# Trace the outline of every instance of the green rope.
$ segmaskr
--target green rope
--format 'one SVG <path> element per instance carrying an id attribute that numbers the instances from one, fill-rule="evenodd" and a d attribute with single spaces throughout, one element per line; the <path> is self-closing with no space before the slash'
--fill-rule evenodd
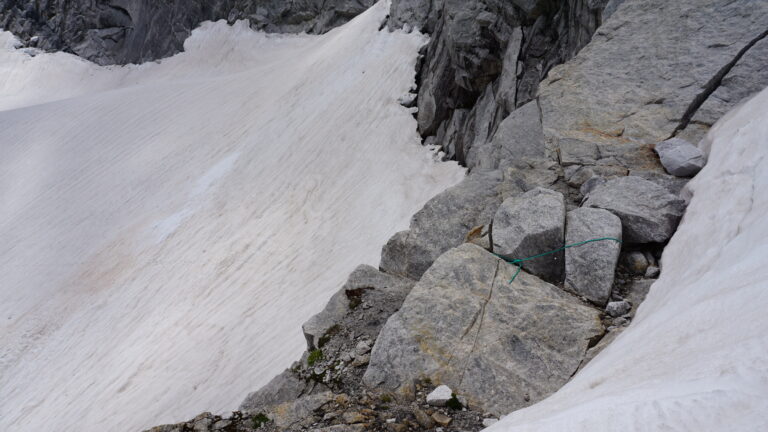
<path id="1" fill-rule="evenodd" d="M 517 259 L 494 253 L 494 255 L 504 260 L 509 263 L 518 266 L 517 270 L 509 281 L 510 285 L 513 282 L 522 270 L 522 263 L 528 261 L 539 258 L 559 252 L 569 248 L 581 246 L 589 243 L 603 241 L 615 241 L 622 244 L 622 241 L 618 239 L 610 237 L 603 237 L 588 240 L 572 244 L 566 245 L 557 249 L 525 258 Z"/>

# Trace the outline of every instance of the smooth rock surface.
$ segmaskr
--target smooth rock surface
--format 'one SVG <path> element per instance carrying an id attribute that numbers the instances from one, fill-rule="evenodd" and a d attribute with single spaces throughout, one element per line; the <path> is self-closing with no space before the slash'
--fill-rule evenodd
<path id="1" fill-rule="evenodd" d="M 586 199 L 583 206 L 606 209 L 617 215 L 621 220 L 623 228 L 623 241 L 633 243 L 665 242 L 673 234 L 685 209 L 684 201 L 670 194 L 667 190 L 656 184 L 639 177 L 629 176 L 611 180 L 592 191 Z"/>
<path id="2" fill-rule="evenodd" d="M 465 244 L 446 253 L 427 271 L 408 296 L 401 309 L 388 320 L 374 346 L 370 364 L 363 378 L 366 385 L 394 390 L 408 387 L 413 380 L 420 377 L 428 377 L 434 382 L 450 386 L 456 393 L 466 397 L 470 405 L 498 415 L 523 407 L 542 399 L 562 386 L 577 368 L 591 340 L 603 334 L 598 311 L 582 304 L 569 294 L 523 271 L 511 285 L 509 280 L 517 268 L 474 245 Z"/>
<path id="3" fill-rule="evenodd" d="M 748 0 L 721 2 L 706 0 L 669 1 L 665 0 L 626 0 L 616 7 L 612 6 L 611 15 L 596 32 L 591 43 L 570 62 L 553 68 L 541 85 L 539 91 L 545 134 L 554 138 L 575 138 L 598 143 L 622 144 L 627 142 L 656 143 L 669 138 L 678 127 L 685 126 L 683 119 L 692 109 L 695 113 L 697 100 L 708 101 L 717 89 L 717 75 L 728 70 L 728 65 L 738 58 L 739 52 L 764 33 L 768 19 L 768 2 Z M 730 98 L 726 104 L 703 104 L 713 109 L 705 117 L 717 119 L 738 102 L 737 98 Z M 766 72 L 739 74 L 750 83 L 749 88 L 761 88 L 768 85 Z M 751 59 L 753 66 L 744 70 L 764 69 L 764 56 L 751 56 L 752 51 L 763 47 L 755 44 L 741 59 Z"/>
<path id="4" fill-rule="evenodd" d="M 656 145 L 655 150 L 659 156 L 662 164 L 668 173 L 678 177 L 691 177 L 697 174 L 703 168 L 706 163 L 706 158 L 703 152 L 692 144 L 680 138 L 672 138 Z"/>
<path id="5" fill-rule="evenodd" d="M 526 258 L 563 247 L 565 226 L 565 202 L 562 194 L 548 189 L 536 188 L 518 197 L 509 198 L 503 202 L 494 216 L 492 229 L 493 247 L 494 252 L 512 258 Z M 561 282 L 564 270 L 564 252 L 560 252 L 523 263 L 523 269 L 550 282 Z"/>
<path id="6" fill-rule="evenodd" d="M 589 301 L 604 306 L 610 297 L 617 263 L 621 246 L 619 242 L 607 240 L 587 244 L 577 247 L 570 248 L 565 251 L 565 270 L 566 274 L 565 285 L 566 289 L 578 295 L 586 297 Z M 580 208 L 567 213 L 566 236 L 566 245 L 593 239 L 607 237 L 621 240 L 622 226 L 619 218 L 607 210 L 590 208 Z"/>
<path id="7" fill-rule="evenodd" d="M 400 232 L 394 235 L 383 248 L 380 267 L 385 272 L 418 280 L 437 258 L 446 251 L 463 243 L 469 231 L 478 226 L 490 223 L 494 213 L 501 203 L 501 199 L 496 191 L 496 187 L 501 184 L 503 178 L 499 172 L 474 171 L 457 185 L 450 188 L 434 197 L 418 212 L 412 217 L 409 230 Z"/>

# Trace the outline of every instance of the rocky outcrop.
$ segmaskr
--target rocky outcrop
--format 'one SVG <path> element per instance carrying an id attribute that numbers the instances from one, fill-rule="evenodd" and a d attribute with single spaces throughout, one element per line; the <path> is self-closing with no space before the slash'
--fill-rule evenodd
<path id="1" fill-rule="evenodd" d="M 683 214 L 685 207 L 684 201 L 672 195 L 667 190 L 656 184 L 638 177 L 630 176 L 611 180 L 592 191 L 586 199 L 583 206 L 605 209 L 617 215 L 621 220 L 623 228 L 623 240 L 632 243 L 666 242 L 673 234 Z"/>
<path id="2" fill-rule="evenodd" d="M 553 66 L 569 59 L 588 43 L 593 33 L 601 23 L 601 11 L 607 0 L 587 2 L 578 0 L 556 1 L 522 1 L 478 0 L 466 1 L 444 0 L 393 0 L 389 28 L 416 28 L 431 34 L 419 75 L 418 118 L 419 132 L 426 137 L 434 136 L 433 141 L 446 149 L 448 154 L 470 167 L 475 166 L 477 159 L 470 149 L 486 144 L 495 130 L 510 112 L 535 98 L 539 83 Z M 452 130 L 460 133 L 445 133 Z"/>
<path id="3" fill-rule="evenodd" d="M 383 314 L 383 320 L 397 310 L 414 283 L 412 280 L 406 279 L 383 273 L 368 265 L 361 265 L 351 274 L 343 287 L 331 297 L 324 310 L 308 320 L 302 327 L 306 339 L 309 351 L 322 347 L 324 337 L 348 315 L 351 309 L 363 307 L 363 294 L 366 293 L 366 302 L 374 302 Z M 358 333 L 368 333 L 374 337 L 378 332 L 378 328 L 370 329 L 366 332 L 364 321 L 358 329 Z"/>
<path id="4" fill-rule="evenodd" d="M 29 45 L 45 50 L 71 52 L 99 64 L 120 64 L 145 62 L 169 56 L 183 50 L 183 42 L 202 21 L 226 19 L 229 23 L 246 18 L 254 28 L 271 32 L 296 32 L 323 33 L 361 13 L 373 4 L 375 0 L 307 0 L 288 2 L 277 0 L 173 0 L 165 1 L 143 0 L 115 0 L 108 2 L 90 2 L 59 0 L 48 0 L 33 2 L 22 0 L 0 0 L 0 27 L 17 35 Z"/>
<path id="5" fill-rule="evenodd" d="M 520 273 L 513 283 L 508 282 L 518 267 L 509 264 L 476 246 L 467 244 L 452 250 L 441 256 L 416 285 L 399 311 L 388 320 L 374 346 L 369 366 L 363 378 L 368 386 L 404 391 L 416 378 L 429 377 L 433 382 L 447 384 L 455 393 L 466 397 L 471 406 L 478 406 L 491 413 L 502 414 L 538 401 L 555 391 L 567 381 L 579 365 L 590 343 L 604 334 L 598 311 L 583 304 L 560 289 L 524 272 Z"/>
<path id="6" fill-rule="evenodd" d="M 768 20 L 768 3 L 745 0 L 714 2 L 707 0 L 668 1 L 664 0 L 625 0 L 595 34 L 592 42 L 572 62 L 554 68 L 540 85 L 540 100 L 545 132 L 550 139 L 575 138 L 590 142 L 618 145 L 633 142 L 641 144 L 654 144 L 677 134 L 696 143 L 706 131 L 706 123 L 720 117 L 739 100 L 710 98 L 724 83 L 746 81 L 745 85 L 737 85 L 743 94 L 768 85 L 764 72 L 743 79 L 744 72 L 754 69 L 758 50 L 766 49 L 759 42 L 764 39 Z M 708 106 L 707 120 L 689 130 L 685 118 L 695 118 L 700 106 Z"/>

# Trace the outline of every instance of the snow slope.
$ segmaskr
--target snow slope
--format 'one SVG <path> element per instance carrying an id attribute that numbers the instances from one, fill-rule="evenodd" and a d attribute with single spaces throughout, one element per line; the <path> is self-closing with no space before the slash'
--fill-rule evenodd
<path id="1" fill-rule="evenodd" d="M 682 223 L 664 253 L 662 276 L 652 287 L 631 326 L 558 392 L 542 402 L 511 414 L 487 431 L 571 432 L 616 431 L 768 431 L 768 217 L 768 89 L 729 114 L 713 128 L 700 146 L 711 151 L 708 165 L 688 186 L 693 196 Z"/>
<path id="2" fill-rule="evenodd" d="M 377 31 L 389 8 L 383 2 L 346 25 L 323 36 L 266 35 L 251 31 L 245 24 L 204 23 L 185 44 L 186 52 L 158 63 L 102 68 L 66 54 L 40 54 L 34 58 L 14 49 L 11 35 L 0 32 L 0 195 L 0 431 L 130 431 L 165 422 L 180 421 L 207 410 L 234 410 L 245 396 L 291 364 L 305 348 L 300 324 L 320 309 L 358 263 L 377 264 L 381 246 L 432 196 L 461 179 L 464 173 L 455 163 L 439 163 L 420 145 L 413 116 L 395 101 L 413 85 L 416 54 L 424 36 Z"/>

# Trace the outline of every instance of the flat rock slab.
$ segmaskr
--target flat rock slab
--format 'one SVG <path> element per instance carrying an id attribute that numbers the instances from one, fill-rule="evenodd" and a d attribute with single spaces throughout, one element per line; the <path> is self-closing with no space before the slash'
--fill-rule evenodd
<path id="1" fill-rule="evenodd" d="M 595 188 L 588 196 L 583 204 L 584 207 L 602 208 L 610 211 L 620 218 L 623 226 L 623 240 L 632 243 L 666 242 L 674 232 L 684 212 L 685 206 L 684 201 L 669 193 L 667 189 L 652 182 L 639 177 L 629 176 L 611 180 Z"/>
<path id="2" fill-rule="evenodd" d="M 563 246 L 565 223 L 565 201 L 563 195 L 558 192 L 542 188 L 535 188 L 517 197 L 513 197 L 504 201 L 495 214 L 493 221 L 492 235 L 495 253 L 514 258 L 524 258 L 554 250 Z M 562 282 L 564 267 L 564 256 L 563 251 L 523 263 L 523 267 L 529 272 L 553 283 Z"/>
<path id="3" fill-rule="evenodd" d="M 702 150 L 685 140 L 678 138 L 672 138 L 656 145 L 655 150 L 659 156 L 662 164 L 668 173 L 678 177 L 691 177 L 697 174 L 706 164 L 706 158 Z"/>
<path id="4" fill-rule="evenodd" d="M 442 255 L 424 275 L 408 296 L 401 309 L 390 318 L 380 333 L 372 352 L 370 364 L 363 378 L 365 385 L 393 390 L 406 390 L 414 379 L 427 377 L 436 383 L 448 385 L 455 393 L 467 398 L 470 405 L 499 415 L 533 404 L 559 389 L 579 366 L 591 341 L 604 334 L 597 309 L 584 305 L 571 295 L 522 271 L 513 283 L 508 282 L 518 267 L 507 263 L 475 245 L 465 244 Z"/>
<path id="5" fill-rule="evenodd" d="M 610 297 L 613 285 L 615 271 L 621 247 L 619 241 L 605 240 L 567 249 L 565 253 L 566 277 L 565 283 L 566 289 L 586 298 L 591 302 L 601 305 L 605 305 Z M 580 208 L 567 213 L 566 244 L 572 244 L 598 238 L 615 238 L 620 241 L 622 233 L 622 225 L 620 219 L 615 215 L 607 210 L 592 208 Z"/>

